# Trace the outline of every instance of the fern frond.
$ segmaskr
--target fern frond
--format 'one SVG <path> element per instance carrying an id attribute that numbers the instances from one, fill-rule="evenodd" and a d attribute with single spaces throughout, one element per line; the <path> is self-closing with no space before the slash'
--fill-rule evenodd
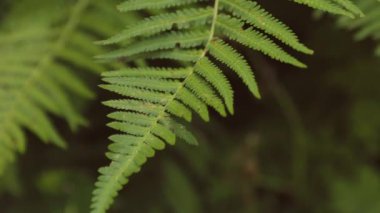
<path id="1" fill-rule="evenodd" d="M 296 66 L 302 68 L 306 68 L 306 65 L 296 59 L 292 56 L 287 53 L 280 47 L 276 44 L 267 36 L 256 31 L 252 27 L 242 31 L 244 23 L 237 19 L 228 16 L 220 15 L 218 19 L 217 25 L 229 39 L 233 40 L 242 44 L 252 49 L 257 50 L 272 58 L 276 60 Z"/>
<path id="2" fill-rule="evenodd" d="M 146 0 L 142 2 L 143 1 L 137 0 L 129 0 L 120 4 L 117 8 L 121 11 L 123 12 L 136 10 L 153 9 L 163 9 L 173 7 L 180 6 L 200 1 L 201 0 Z"/>
<path id="3" fill-rule="evenodd" d="M 354 4 L 349 0 L 293 0 L 294 2 L 306 5 L 316 9 L 324 11 L 335 14 L 347 16 L 351 18 L 357 17 L 358 16 L 362 17 L 364 15 L 360 9 Z"/>
<path id="4" fill-rule="evenodd" d="M 189 32 L 178 33 L 176 32 L 163 34 L 153 38 L 143 40 L 132 44 L 123 49 L 112 52 L 98 57 L 100 59 L 113 59 L 123 57 L 130 57 L 139 54 L 143 53 L 169 49 L 175 48 L 178 44 L 182 48 L 190 48 L 200 46 L 206 42 L 208 35 L 206 31 L 191 31 Z"/>
<path id="5" fill-rule="evenodd" d="M 287 26 L 279 20 L 275 18 L 268 12 L 263 9 L 257 2 L 253 2 L 248 0 L 221 0 L 220 2 L 222 7 L 231 12 L 235 16 L 241 19 L 257 28 L 264 30 L 268 34 L 274 36 L 282 42 L 288 45 L 301 52 L 308 54 L 312 54 L 314 52 L 308 48 L 300 42 L 298 38 L 292 30 Z"/>
<path id="6" fill-rule="evenodd" d="M 99 73 L 107 69 L 105 65 L 93 63 L 92 56 L 104 52 L 104 48 L 92 45 L 96 38 L 96 30 L 91 26 L 83 27 L 82 17 L 98 11 L 90 11 L 90 7 L 96 7 L 99 1 L 78 0 L 69 11 L 63 10 L 65 1 L 41 1 L 37 9 L 33 0 L 25 0 L 16 5 L 8 17 L 9 21 L 5 21 L 0 27 L 0 76 L 0 174 L 6 165 L 12 161 L 18 152 L 24 152 L 26 140 L 24 130 L 28 130 L 46 143 L 52 143 L 60 147 L 66 147 L 65 143 L 50 119 L 51 114 L 65 119 L 72 130 L 76 129 L 80 126 L 86 124 L 86 120 L 79 112 L 75 105 L 77 97 L 87 101 L 95 95 L 73 69 L 77 69 L 84 75 Z"/>
<path id="7" fill-rule="evenodd" d="M 117 35 L 111 38 L 99 43 L 104 44 L 111 44 L 137 37 L 138 36 L 150 36 L 165 31 L 172 29 L 174 25 L 179 29 L 185 29 L 191 27 L 191 26 L 204 25 L 209 18 L 212 17 L 212 8 L 205 8 L 203 9 L 188 9 L 182 10 L 172 13 L 167 13 L 148 18 L 143 21 L 129 27 Z"/>
<path id="8" fill-rule="evenodd" d="M 218 60 L 223 63 L 224 63 L 236 73 L 243 81 L 246 84 L 250 91 L 255 97 L 260 98 L 260 95 L 258 87 L 256 83 L 255 78 L 247 61 L 243 57 L 243 56 L 230 46 L 221 40 L 217 40 L 214 42 L 210 43 L 209 50 L 210 54 Z"/>
<path id="9" fill-rule="evenodd" d="M 168 59 L 180 61 L 191 62 L 195 62 L 198 60 L 200 53 L 201 55 L 202 50 L 182 50 L 181 49 L 177 50 L 161 51 L 151 53 L 151 54 L 146 56 L 148 60 L 149 59 Z"/>
<path id="10" fill-rule="evenodd" d="M 380 56 L 380 2 L 376 0 L 356 0 L 358 6 L 364 11 L 366 15 L 360 19 L 355 20 L 351 20 L 343 17 L 338 20 L 338 24 L 339 26 L 347 29 L 356 31 L 354 36 L 355 40 L 372 39 L 378 43 L 377 47 L 375 49 L 375 54 Z"/>
<path id="11" fill-rule="evenodd" d="M 93 213 L 105 213 L 121 189 L 129 180 L 132 174 L 139 172 L 141 167 L 156 151 L 164 149 L 166 144 L 173 145 L 178 137 L 190 144 L 197 144 L 194 136 L 181 124 L 179 120 L 191 121 L 193 112 L 206 121 L 210 120 L 209 107 L 223 116 L 233 112 L 233 91 L 227 78 L 220 65 L 224 65 L 238 75 L 255 97 L 260 97 L 259 89 L 250 66 L 242 54 L 238 52 L 230 42 L 237 43 L 247 48 L 264 54 L 275 60 L 302 68 L 307 66 L 287 52 L 281 45 L 285 45 L 297 51 L 307 54 L 314 53 L 302 43 L 290 28 L 260 7 L 256 2 L 247 0 L 215 0 L 212 6 L 207 1 L 195 0 L 128 0 L 118 6 L 120 11 L 163 9 L 153 12 L 158 14 L 129 25 L 122 32 L 98 43 L 120 45 L 120 48 L 97 58 L 108 61 L 121 60 L 138 67 L 106 72 L 102 75 L 106 84 L 101 87 L 121 95 L 124 99 L 107 101 L 103 104 L 118 110 L 108 116 L 114 121 L 108 125 L 122 133 L 110 137 L 111 143 L 107 156 L 111 161 L 110 165 L 102 168 L 93 195 L 91 208 Z M 324 1 L 303 0 L 298 2 L 336 13 L 348 15 L 357 15 L 358 11 L 347 1 Z M 173 68 L 151 67 L 149 62 L 156 59 L 170 60 Z M 139 66 L 141 61 L 145 61 L 144 66 Z M 164 8 L 171 8 L 168 13 Z"/>
<path id="12" fill-rule="evenodd" d="M 229 82 L 223 74 L 221 70 L 207 58 L 204 58 L 200 60 L 198 64 L 195 68 L 195 72 L 201 76 L 209 82 L 219 93 L 227 107 L 228 111 L 232 114 L 233 114 L 233 91 L 231 86 Z"/>

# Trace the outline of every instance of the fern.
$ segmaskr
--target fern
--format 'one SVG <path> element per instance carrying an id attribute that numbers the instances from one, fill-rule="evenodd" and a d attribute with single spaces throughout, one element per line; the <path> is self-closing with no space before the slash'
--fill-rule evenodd
<path id="1" fill-rule="evenodd" d="M 105 19 L 94 26 L 92 21 L 97 13 L 104 14 L 103 4 L 97 1 L 79 0 L 75 3 L 70 11 L 62 10 L 66 1 L 42 1 L 37 4 L 32 0 L 22 0 L 13 10 L 0 30 L 0 82 L 0 174 L 6 165 L 14 160 L 17 152 L 24 152 L 26 144 L 25 129 L 33 133 L 44 142 L 51 143 L 65 148 L 65 142 L 52 123 L 49 115 L 57 116 L 65 119 L 73 131 L 81 125 L 85 125 L 86 121 L 75 106 L 78 99 L 84 100 L 94 97 L 93 93 L 72 69 L 88 71 L 92 73 L 99 73 L 105 70 L 106 66 L 93 63 L 92 56 L 104 52 L 102 48 L 93 45 L 94 36 L 109 36 L 114 30 Z M 81 75 L 87 75 L 83 71 Z M 125 22 L 117 22 L 121 24 Z"/>
<path id="2" fill-rule="evenodd" d="M 354 4 L 349 0 L 294 0 L 294 3 L 295 2 L 309 6 L 313 8 L 340 15 L 349 16 L 347 17 L 353 18 L 359 16 L 361 17 L 364 16 L 363 12 Z"/>
<path id="3" fill-rule="evenodd" d="M 376 0 L 357 0 L 358 6 L 365 12 L 366 16 L 360 19 L 352 21 L 346 18 L 340 18 L 337 23 L 342 27 L 346 28 L 350 30 L 355 30 L 357 31 L 355 35 L 355 40 L 362 40 L 368 38 L 370 38 L 378 42 L 378 44 L 375 50 L 376 55 L 380 56 L 380 1 Z"/>
<path id="4" fill-rule="evenodd" d="M 275 60 L 305 69 L 306 65 L 285 51 L 277 41 L 304 54 L 310 54 L 314 52 L 301 43 L 293 31 L 283 23 L 264 10 L 257 2 L 246 0 L 215 0 L 211 6 L 206 1 L 196 0 L 128 0 L 118 6 L 119 11 L 159 10 L 158 14 L 127 26 L 122 32 L 99 43 L 105 45 L 122 45 L 122 48 L 98 57 L 102 61 L 122 60 L 132 66 L 122 69 L 103 73 L 104 84 L 102 88 L 121 95 L 122 99 L 107 101 L 103 103 L 117 111 L 108 116 L 114 121 L 107 125 L 121 133 L 109 137 L 112 142 L 106 155 L 111 161 L 110 165 L 99 169 L 100 175 L 93 193 L 92 206 L 92 213 L 105 213 L 121 189 L 128 182 L 131 175 L 140 171 L 142 165 L 159 150 L 165 149 L 166 144 L 175 145 L 177 137 L 191 144 L 197 144 L 195 137 L 178 120 L 192 121 L 193 112 L 206 122 L 210 119 L 208 106 L 212 108 L 221 115 L 233 114 L 233 91 L 229 82 L 219 64 L 223 64 L 231 71 L 238 75 L 255 97 L 260 98 L 260 93 L 253 72 L 242 54 L 237 51 L 231 43 L 232 42 L 260 52 Z M 306 1 L 296 1 L 319 9 L 353 17 L 362 13 L 347 0 L 325 1 Z M 149 66 L 150 62 L 158 59 L 172 61 L 172 67 Z"/>

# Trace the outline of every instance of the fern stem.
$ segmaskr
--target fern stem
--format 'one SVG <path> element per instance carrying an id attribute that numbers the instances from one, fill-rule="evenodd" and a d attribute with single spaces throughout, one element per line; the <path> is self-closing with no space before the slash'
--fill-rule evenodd
<path id="1" fill-rule="evenodd" d="M 205 47 L 201 54 L 200 59 L 204 57 L 207 53 L 210 45 L 214 37 L 215 33 L 216 26 L 217 20 L 219 9 L 219 0 L 215 0 L 213 12 L 213 17 L 210 32 L 210 34 Z"/>
<path id="2" fill-rule="evenodd" d="M 201 53 L 199 58 L 197 62 L 195 63 L 191 72 L 189 72 L 189 73 L 181 84 L 163 108 L 155 120 L 152 124 L 152 129 L 156 126 L 161 119 L 165 116 L 165 113 L 170 103 L 174 101 L 178 94 L 185 85 L 187 81 L 192 74 L 194 74 L 194 69 L 202 58 L 205 57 L 208 51 L 210 45 L 215 35 L 215 31 L 217 19 L 219 8 L 219 0 L 215 0 L 213 14 L 213 18 L 212 23 L 210 29 L 210 34 L 204 49 Z M 143 139 L 144 141 L 147 137 L 151 132 L 152 131 L 148 131 L 146 135 L 145 135 Z"/>
<path id="3" fill-rule="evenodd" d="M 192 71 L 190 72 L 189 73 L 181 84 L 176 91 L 172 96 L 170 100 L 164 107 L 162 111 L 158 117 L 157 122 L 164 116 L 166 110 L 171 102 L 174 101 L 178 94 L 185 85 L 188 80 L 194 73 L 195 69 L 194 69 L 202 58 L 205 57 L 209 49 L 209 45 L 210 45 L 215 35 L 215 32 L 218 14 L 219 8 L 219 0 L 215 0 L 213 10 L 213 17 L 210 29 L 210 34 L 206 44 L 203 50 L 200 55 L 198 60 L 194 65 Z"/>
<path id="4" fill-rule="evenodd" d="M 181 84 L 176 91 L 172 96 L 170 100 L 164 107 L 162 111 L 158 117 L 156 123 L 157 124 L 160 119 L 165 115 L 166 110 L 171 102 L 174 101 L 181 89 L 185 87 L 186 83 L 190 77 L 191 76 L 194 74 L 195 70 L 194 68 L 198 65 L 199 61 L 204 57 L 205 57 L 209 49 L 209 45 L 210 45 L 215 35 L 215 32 L 218 14 L 219 8 L 219 0 L 215 0 L 213 10 L 213 17 L 210 29 L 210 34 L 206 44 L 203 50 L 200 55 L 199 59 L 198 60 L 194 65 L 192 71 L 190 72 L 189 73 Z"/>
<path id="5" fill-rule="evenodd" d="M 90 2 L 90 0 L 79 0 L 73 9 L 72 14 L 68 20 L 62 31 L 55 44 L 52 48 L 51 52 L 46 55 L 41 59 L 37 65 L 31 72 L 30 76 L 19 89 L 15 92 L 13 100 L 9 106 L 9 110 L 4 118 L 1 126 L 6 126 L 9 120 L 11 120 L 13 117 L 19 102 L 22 98 L 24 91 L 28 90 L 29 87 L 33 86 L 37 81 L 38 77 L 48 70 L 47 67 L 52 63 L 55 58 L 57 53 L 63 48 L 69 39 L 71 34 L 75 29 L 79 23 L 82 12 L 86 9 Z M 0 127 L 0 134 L 2 131 Z"/>

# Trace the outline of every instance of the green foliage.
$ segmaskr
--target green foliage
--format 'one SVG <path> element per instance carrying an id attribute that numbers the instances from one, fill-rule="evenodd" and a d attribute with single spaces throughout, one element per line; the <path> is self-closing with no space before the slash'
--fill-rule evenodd
<path id="1" fill-rule="evenodd" d="M 105 45 L 122 45 L 120 49 L 98 57 L 104 61 L 123 60 L 131 67 L 120 69 L 103 73 L 105 84 L 100 87 L 123 96 L 123 99 L 106 101 L 104 104 L 119 111 L 108 116 L 114 120 L 108 126 L 122 133 L 109 137 L 112 142 L 106 155 L 111 161 L 110 165 L 99 170 L 101 174 L 98 179 L 92 202 L 92 212 L 99 213 L 107 211 L 117 194 L 128 181 L 131 175 L 140 171 L 142 165 L 159 150 L 165 149 L 165 144 L 174 145 L 177 137 L 196 145 L 195 139 L 178 120 L 192 121 L 192 111 L 205 121 L 209 121 L 209 106 L 223 117 L 233 113 L 233 90 L 220 65 L 224 65 L 237 74 L 255 97 L 260 98 L 259 90 L 253 73 L 245 58 L 234 46 L 241 45 L 249 49 L 258 51 L 275 60 L 301 68 L 307 67 L 277 44 L 277 40 L 295 50 L 305 54 L 313 54 L 311 50 L 301 43 L 293 31 L 283 23 L 264 10 L 257 2 L 245 0 L 215 0 L 213 6 L 194 0 L 174 1 L 170 0 L 154 1 L 146 1 L 128 0 L 118 6 L 119 11 L 137 11 L 144 10 L 156 14 L 129 25 L 122 32 L 99 43 Z M 323 10 L 352 17 L 362 15 L 359 9 L 347 0 L 326 1 L 295 1 Z M 170 67 L 161 68 L 155 65 L 156 59 L 170 61 Z M 167 10 L 151 11 L 153 9 L 171 9 Z"/>
<path id="2" fill-rule="evenodd" d="M 362 168 L 359 172 L 358 170 L 356 177 L 351 180 L 337 180 L 332 187 L 333 195 L 332 199 L 335 212 L 342 213 L 351 213 L 358 212 L 375 213 L 380 211 L 380 205 L 378 201 L 380 198 L 380 182 L 379 175 L 373 170 L 369 168 Z"/>
<path id="3" fill-rule="evenodd" d="M 65 119 L 72 131 L 87 123 L 80 111 L 80 103 L 95 96 L 85 82 L 91 74 L 103 72 L 102 76 L 105 84 L 100 87 L 123 96 L 119 99 L 112 98 L 104 104 L 116 110 L 107 116 L 115 121 L 107 125 L 121 133 L 110 137 L 111 143 L 107 157 L 112 160 L 110 166 L 101 168 L 92 203 L 92 212 L 105 212 L 124 185 L 128 182 L 131 175 L 140 171 L 142 165 L 159 150 L 163 150 L 167 145 L 174 145 L 178 138 L 192 145 L 198 145 L 197 139 L 182 123 L 181 119 L 190 122 L 197 116 L 205 121 L 209 121 L 212 113 L 209 108 L 223 116 L 234 113 L 234 92 L 227 72 L 232 71 L 246 85 L 254 97 L 262 98 L 247 56 L 250 49 L 259 52 L 275 60 L 301 68 L 307 67 L 294 56 L 293 51 L 312 55 L 313 51 L 300 42 L 297 36 L 291 29 L 260 6 L 257 2 L 249 0 L 128 0 L 118 6 L 119 11 L 128 12 L 126 16 L 116 13 L 113 8 L 113 2 L 81 0 L 68 2 L 59 0 L 47 1 L 24 0 L 15 2 L 7 1 L 11 8 L 0 27 L 0 120 L 0 173 L 6 166 L 3 188 L 15 194 L 19 193 L 13 166 L 8 166 L 14 159 L 17 152 L 25 152 L 27 132 L 31 132 L 44 142 L 65 147 L 65 143 L 52 118 L 59 117 Z M 363 16 L 362 12 L 348 0 L 293 0 L 295 2 L 328 12 L 347 16 L 338 20 L 342 27 L 357 30 L 356 38 L 360 40 L 369 37 L 379 41 L 379 4 L 375 1 L 357 0 L 367 16 L 353 21 L 353 17 Z M 378 150 L 378 127 L 379 121 L 377 101 L 366 99 L 353 104 L 350 125 L 352 138 L 370 142 L 367 149 L 374 153 Z M 165 163 L 166 199 L 172 208 L 177 209 L 189 204 L 186 210 L 193 212 L 201 211 L 199 200 L 189 180 L 173 162 Z M 62 190 L 62 185 L 67 183 L 65 172 L 52 171 L 40 176 L 36 184 L 42 193 L 52 195 Z M 227 200 L 233 191 L 232 186 L 220 187 L 226 184 L 209 180 L 215 195 Z M 110 36 L 107 40 L 97 42 L 118 50 L 104 54 L 106 47 L 93 46 L 93 41 Z M 67 206 L 67 212 L 84 212 L 83 202 Z M 93 63 L 92 55 L 99 55 L 98 60 L 106 64 Z M 113 36 L 114 32 L 127 23 L 129 23 L 123 31 Z M 173 193 L 178 194 L 178 201 L 169 198 Z M 362 117 L 370 117 L 363 126 Z M 222 152 L 217 158 L 224 158 L 227 152 Z M 0 11 L 6 11 L 1 7 L 7 4 L 2 1 Z M 152 16 L 143 19 L 139 14 Z M 277 185 L 269 178 L 270 186 Z M 347 87 L 354 88 L 350 80 Z M 194 160 L 194 154 L 186 157 Z M 23 206 L 17 211 L 25 211 Z M 338 79 L 347 79 L 344 75 Z M 376 50 L 380 55 L 380 47 Z"/>
<path id="4" fill-rule="evenodd" d="M 0 85 L 0 175 L 9 162 L 13 161 L 17 152 L 24 153 L 26 144 L 25 129 L 34 134 L 42 141 L 46 143 L 52 143 L 61 147 L 66 147 L 64 140 L 54 126 L 51 116 L 60 117 L 66 120 L 71 130 L 75 130 L 86 124 L 86 120 L 80 112 L 80 103 L 93 98 L 95 94 L 82 79 L 87 79 L 92 75 L 97 75 L 107 69 L 108 65 L 94 63 L 93 56 L 104 52 L 104 49 L 92 43 L 100 37 L 110 36 L 115 31 L 114 27 L 125 23 L 117 13 L 110 13 L 112 6 L 101 1 L 80 0 L 73 2 L 71 7 L 64 6 L 68 3 L 60 0 L 52 1 L 42 1 L 37 4 L 31 0 L 24 0 L 11 5 L 11 11 L 0 27 L 0 71 L 1 76 Z M 101 17 L 109 15 L 106 19 Z"/>
<path id="5" fill-rule="evenodd" d="M 351 18 L 353 18 L 359 16 L 364 16 L 364 15 L 360 9 L 354 4 L 349 0 L 294 0 L 294 2 L 307 5 L 314 8 L 336 14 L 347 16 Z"/>
<path id="6" fill-rule="evenodd" d="M 68 65 L 73 65 L 96 72 L 101 72 L 104 68 L 91 62 L 91 53 L 101 53 L 100 48 L 92 46 L 92 36 L 86 32 L 77 30 L 80 17 L 90 1 L 80 1 L 69 11 L 61 10 L 62 2 L 56 2 L 44 1 L 42 8 L 37 8 L 32 1 L 23 1 L 23 3 L 15 5 L 13 12 L 6 20 L 1 29 L 0 40 L 0 53 L 3 57 L 0 62 L 0 72 L 2 76 L 0 80 L 0 116 L 1 120 L 0 127 L 0 171 L 2 171 L 8 162 L 13 161 L 15 152 L 24 152 L 26 140 L 23 127 L 36 135 L 43 141 L 47 143 L 51 142 L 61 147 L 66 147 L 62 138 L 54 127 L 48 113 L 65 118 L 72 129 L 76 129 L 80 125 L 85 124 L 85 120 L 74 106 L 70 94 L 85 99 L 93 97 L 93 93 L 71 69 Z M 30 8 L 37 9 L 30 12 Z M 25 12 L 25 16 L 18 16 Z"/>
<path id="7" fill-rule="evenodd" d="M 380 42 L 380 2 L 376 0 L 357 0 L 357 5 L 363 10 L 366 15 L 362 18 L 353 21 L 346 18 L 342 18 L 338 20 L 338 25 L 347 29 L 356 31 L 355 36 L 354 35 L 355 40 L 360 41 L 368 38 L 372 39 L 378 43 Z M 380 44 L 378 44 L 375 50 L 376 55 L 380 56 Z"/>

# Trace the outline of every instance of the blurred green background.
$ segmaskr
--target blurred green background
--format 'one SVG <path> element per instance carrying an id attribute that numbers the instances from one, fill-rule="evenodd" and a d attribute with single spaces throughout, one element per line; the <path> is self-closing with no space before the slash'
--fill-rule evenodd
<path id="1" fill-rule="evenodd" d="M 259 54 L 246 53 L 256 73 L 263 96 L 263 100 L 255 100 L 239 82 L 231 76 L 236 98 L 235 115 L 226 119 L 214 115 L 210 124 L 195 120 L 191 127 L 196 133 L 200 141 L 200 147 L 191 147 L 181 143 L 160 153 L 146 164 L 140 173 L 132 177 L 130 182 L 117 199 L 114 208 L 109 212 L 154 213 L 240 212 L 259 213 L 317 213 L 321 212 L 344 213 L 379 213 L 380 208 L 380 88 L 377 82 L 380 78 L 380 58 L 373 54 L 375 42 L 370 40 L 354 42 L 353 33 L 337 27 L 335 18 L 330 16 L 316 17 L 311 10 L 296 4 L 274 1 L 261 1 L 265 7 L 295 30 L 305 44 L 315 50 L 315 56 L 298 56 L 310 66 L 307 70 L 301 70 L 275 62 Z M 106 127 L 108 109 L 99 103 L 110 95 L 95 86 L 101 81 L 92 79 L 91 83 L 99 96 L 86 106 L 84 112 L 89 121 L 89 126 L 74 134 L 66 128 L 61 120 L 55 119 L 70 147 L 64 150 L 42 144 L 30 133 L 27 150 L 0 180 L 0 213 L 77 213 L 88 212 L 92 189 L 97 175 L 97 168 L 108 163 L 104 155 L 108 144 L 107 137 L 113 132 Z M 7 10 L 9 1 L 0 1 L 0 19 Z"/>

